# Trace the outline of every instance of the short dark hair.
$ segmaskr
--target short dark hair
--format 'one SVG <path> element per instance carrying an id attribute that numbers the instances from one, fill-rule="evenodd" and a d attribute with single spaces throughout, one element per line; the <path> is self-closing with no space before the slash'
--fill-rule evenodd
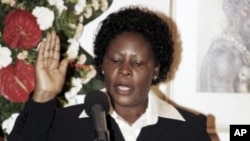
<path id="1" fill-rule="evenodd" d="M 171 65 L 173 61 L 173 53 L 174 51 L 173 46 L 174 44 L 172 40 L 172 35 L 168 25 L 166 21 L 161 18 L 154 12 L 142 7 L 131 6 L 123 8 L 116 12 L 111 14 L 105 19 L 102 22 L 99 30 L 94 41 L 94 50 L 95 58 L 94 56 L 95 66 L 97 71 L 101 76 L 103 80 L 102 69 L 102 65 L 105 52 L 109 44 L 115 36 L 125 32 L 135 32 L 140 34 L 150 43 L 154 55 L 155 61 L 160 67 L 159 72 L 157 79 L 152 81 L 152 84 L 157 84 L 167 78 L 167 73 L 169 72 Z"/>

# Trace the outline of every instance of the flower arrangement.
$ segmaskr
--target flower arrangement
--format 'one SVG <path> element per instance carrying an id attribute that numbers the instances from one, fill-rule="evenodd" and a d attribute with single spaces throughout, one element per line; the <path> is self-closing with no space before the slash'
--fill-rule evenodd
<path id="1" fill-rule="evenodd" d="M 45 37 L 47 32 L 48 32 L 54 29 L 59 36 L 61 41 L 61 53 L 62 57 L 74 58 L 76 60 L 70 64 L 69 67 L 64 88 L 59 97 L 59 101 L 63 105 L 69 104 L 74 97 L 79 94 L 84 94 L 93 89 L 99 89 L 103 88 L 103 83 L 99 80 L 94 67 L 93 66 L 93 58 L 80 45 L 79 40 L 84 26 L 99 16 L 108 9 L 112 2 L 112 0 L 1 0 L 0 5 L 0 33 L 0 112 L 0 122 L 6 131 L 6 126 L 10 126 L 8 121 L 16 117 L 28 99 L 29 95 L 34 89 L 35 84 L 34 65 L 40 41 Z"/>

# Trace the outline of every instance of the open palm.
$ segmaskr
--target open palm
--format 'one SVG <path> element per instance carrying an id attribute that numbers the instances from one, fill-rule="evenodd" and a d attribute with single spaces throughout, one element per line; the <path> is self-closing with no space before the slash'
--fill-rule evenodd
<path id="1" fill-rule="evenodd" d="M 33 99 L 36 101 L 41 102 L 45 102 L 50 100 L 56 97 L 57 94 L 61 91 L 65 81 L 66 72 L 69 61 L 67 58 L 66 58 L 61 61 L 60 60 L 60 42 L 59 38 L 53 30 L 52 32 L 47 34 L 46 40 L 41 43 L 39 49 L 38 56 L 36 62 L 36 85 L 34 94 Z"/>

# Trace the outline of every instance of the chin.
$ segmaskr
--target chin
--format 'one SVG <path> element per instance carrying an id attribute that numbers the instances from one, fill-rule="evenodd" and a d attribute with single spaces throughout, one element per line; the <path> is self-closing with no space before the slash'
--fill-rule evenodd
<path id="1" fill-rule="evenodd" d="M 112 98 L 114 104 L 117 105 L 127 107 L 131 105 L 132 105 L 131 100 L 130 100 L 126 98 L 116 98 L 114 99 Z"/>

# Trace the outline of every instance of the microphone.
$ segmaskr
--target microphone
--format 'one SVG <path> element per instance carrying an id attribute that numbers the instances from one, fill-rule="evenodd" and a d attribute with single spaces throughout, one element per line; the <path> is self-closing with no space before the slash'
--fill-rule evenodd
<path id="1" fill-rule="evenodd" d="M 106 120 L 106 116 L 109 112 L 110 107 L 108 98 L 106 94 L 100 91 L 96 90 L 95 90 L 86 94 L 85 101 L 84 100 L 85 106 L 85 110 L 88 115 L 93 121 L 95 133 L 95 141 L 110 141 L 109 132 L 107 128 Z"/>

